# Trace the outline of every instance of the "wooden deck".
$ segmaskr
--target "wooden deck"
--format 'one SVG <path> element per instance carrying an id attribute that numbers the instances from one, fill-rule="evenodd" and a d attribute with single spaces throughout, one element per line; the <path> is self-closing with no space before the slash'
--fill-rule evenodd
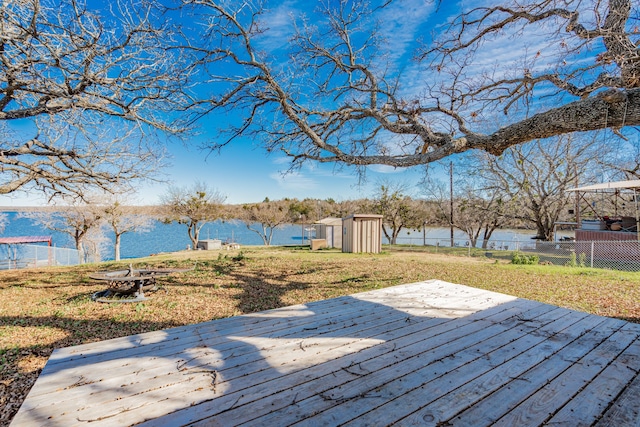
<path id="1" fill-rule="evenodd" d="M 503 426 L 564 425 L 640 426 L 640 325 L 592 315 L 440 281 L 427 281 L 275 310 L 56 350 L 14 419 L 12 426 L 119 426 L 136 424 L 155 426 L 207 425 L 222 426 L 251 425 L 282 426 L 288 425 L 331 426 L 338 425 Z"/>

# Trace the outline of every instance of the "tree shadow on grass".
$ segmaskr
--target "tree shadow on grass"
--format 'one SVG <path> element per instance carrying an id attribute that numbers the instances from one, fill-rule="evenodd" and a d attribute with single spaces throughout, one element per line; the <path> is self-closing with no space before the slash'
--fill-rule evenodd
<path id="1" fill-rule="evenodd" d="M 50 288 L 62 288 L 72 286 L 95 286 L 95 282 L 89 280 L 85 273 L 69 275 L 69 279 L 61 280 L 59 276 L 51 274 L 30 274 L 24 273 L 20 275 L 13 276 L 4 274 L 0 276 L 0 289 L 17 288 L 37 289 Z"/>
<path id="2" fill-rule="evenodd" d="M 236 288 L 240 288 L 242 292 L 234 297 L 238 302 L 238 309 L 243 313 L 249 313 L 291 305 L 283 301 L 283 297 L 288 293 L 292 291 L 308 289 L 310 285 L 306 282 L 297 280 L 291 280 L 290 276 L 283 276 L 276 274 L 272 274 L 264 270 L 261 270 L 248 274 L 233 273 L 228 276 L 236 284 Z"/>

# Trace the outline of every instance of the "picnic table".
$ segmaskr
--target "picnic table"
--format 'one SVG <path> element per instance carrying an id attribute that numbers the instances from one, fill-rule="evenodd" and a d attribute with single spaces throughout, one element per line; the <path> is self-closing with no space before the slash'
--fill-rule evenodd
<path id="1" fill-rule="evenodd" d="M 101 271 L 89 275 L 90 279 L 106 282 L 109 287 L 105 290 L 96 292 L 92 296 L 93 300 L 99 302 L 134 302 L 146 300 L 145 291 L 149 292 L 159 290 L 155 278 L 165 276 L 175 273 L 189 271 L 193 269 L 134 269 L 131 264 L 128 269 L 109 271 Z"/>

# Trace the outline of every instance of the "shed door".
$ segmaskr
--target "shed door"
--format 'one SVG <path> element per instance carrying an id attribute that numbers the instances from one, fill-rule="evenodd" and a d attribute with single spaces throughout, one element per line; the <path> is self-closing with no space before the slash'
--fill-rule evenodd
<path id="1" fill-rule="evenodd" d="M 334 226 L 326 226 L 325 238 L 326 238 L 327 245 L 329 248 L 333 248 L 334 246 L 333 242 L 334 238 Z"/>

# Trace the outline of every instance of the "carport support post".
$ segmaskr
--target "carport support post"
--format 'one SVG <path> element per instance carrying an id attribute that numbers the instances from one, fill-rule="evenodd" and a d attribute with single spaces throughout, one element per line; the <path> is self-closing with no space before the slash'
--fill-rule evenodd
<path id="1" fill-rule="evenodd" d="M 454 246 L 454 214 L 453 209 L 454 205 L 453 200 L 453 163 L 451 160 L 450 165 L 450 219 L 450 245 L 452 249 Z"/>
<path id="2" fill-rule="evenodd" d="M 576 192 L 575 195 L 576 200 L 575 201 L 575 208 L 576 222 L 576 226 L 577 228 L 581 228 L 581 224 L 580 205 L 580 199 L 579 201 L 580 196 L 579 192 Z"/>
<path id="3" fill-rule="evenodd" d="M 640 242 L 640 217 L 638 203 L 638 195 L 636 189 L 634 187 L 633 192 L 635 209 L 636 229 L 637 237 Z"/>

